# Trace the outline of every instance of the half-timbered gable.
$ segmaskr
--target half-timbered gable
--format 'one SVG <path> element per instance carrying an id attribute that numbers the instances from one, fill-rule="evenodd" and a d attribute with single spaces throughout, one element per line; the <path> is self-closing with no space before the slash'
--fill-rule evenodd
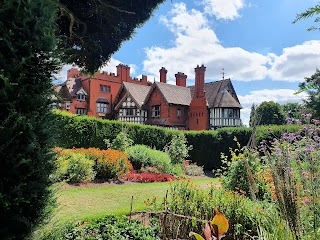
<path id="1" fill-rule="evenodd" d="M 145 99 L 151 87 L 149 86 L 139 85 L 126 82 L 123 82 L 123 84 L 116 99 L 116 104 L 115 108 L 116 114 L 116 119 L 122 121 L 135 123 L 144 124 L 147 119 L 147 110 L 143 108 Z"/>

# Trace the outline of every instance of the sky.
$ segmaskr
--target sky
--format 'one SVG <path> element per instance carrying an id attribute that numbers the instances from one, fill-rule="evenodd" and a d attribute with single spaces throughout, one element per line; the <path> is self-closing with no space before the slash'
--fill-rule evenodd
<path id="1" fill-rule="evenodd" d="M 175 0 L 168 0 L 155 10 L 152 17 L 139 29 L 129 41 L 124 42 L 118 52 L 113 55 L 109 63 L 100 69 L 104 71 L 116 72 L 116 65 L 122 63 L 131 66 L 131 77 L 139 77 L 143 74 L 148 76 L 149 81 L 159 81 L 159 68 L 164 67 L 168 70 L 167 77 L 167 83 L 175 84 L 175 74 L 182 71 L 188 76 L 186 85 L 194 85 L 195 74 L 193 69 L 198 65 L 202 64 L 206 65 L 205 82 L 222 80 L 222 67 L 226 78 L 230 78 L 243 108 L 240 113 L 244 125 L 248 125 L 252 103 L 257 105 L 264 101 L 273 101 L 282 104 L 290 102 L 301 102 L 306 96 L 305 92 L 294 96 L 300 82 L 313 74 L 320 65 L 320 31 L 307 31 L 307 27 L 314 26 L 312 19 L 302 20 L 295 24 L 292 23 L 296 15 L 317 4 L 319 0 L 187 0 L 183 1 Z M 60 80 L 66 80 L 66 72 L 71 66 L 65 65 L 57 76 Z"/>

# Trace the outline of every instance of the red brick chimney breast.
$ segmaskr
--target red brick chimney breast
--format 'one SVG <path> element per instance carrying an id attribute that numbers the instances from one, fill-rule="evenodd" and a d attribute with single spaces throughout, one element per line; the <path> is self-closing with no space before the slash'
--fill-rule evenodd
<path id="1" fill-rule="evenodd" d="M 204 82 L 204 78 L 206 69 L 202 63 L 201 67 L 197 66 L 195 69 L 195 87 L 194 98 L 205 98 Z"/>
<path id="2" fill-rule="evenodd" d="M 159 70 L 160 74 L 160 82 L 165 83 L 166 83 L 166 78 L 167 70 L 163 67 Z"/>
<path id="3" fill-rule="evenodd" d="M 176 74 L 175 73 L 176 81 L 176 85 L 179 86 L 186 87 L 186 83 L 187 75 L 183 74 L 185 73 L 179 72 Z"/>

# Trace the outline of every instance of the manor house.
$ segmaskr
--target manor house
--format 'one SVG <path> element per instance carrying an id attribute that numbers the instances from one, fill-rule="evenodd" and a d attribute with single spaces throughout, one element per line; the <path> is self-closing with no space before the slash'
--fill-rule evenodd
<path id="1" fill-rule="evenodd" d="M 177 129 L 200 130 L 212 129 L 229 126 L 240 126 L 241 122 L 240 117 L 240 112 L 241 106 L 238 98 L 230 79 L 225 79 L 214 82 L 205 83 L 205 75 L 206 67 L 203 65 L 195 67 L 195 85 L 186 87 L 187 75 L 181 72 L 175 73 L 176 85 L 167 84 L 167 71 L 163 66 L 160 70 L 160 82 L 149 82 L 143 74 L 141 79 L 131 78 L 130 73 L 130 67 L 121 63 L 117 67 L 117 73 L 98 72 L 91 76 L 87 76 L 80 73 L 78 69 L 74 68 L 68 70 L 67 79 L 63 84 L 54 87 L 61 100 L 61 108 L 75 114 L 93 116 L 98 118 L 113 119 L 126 122 L 154 125 Z"/>

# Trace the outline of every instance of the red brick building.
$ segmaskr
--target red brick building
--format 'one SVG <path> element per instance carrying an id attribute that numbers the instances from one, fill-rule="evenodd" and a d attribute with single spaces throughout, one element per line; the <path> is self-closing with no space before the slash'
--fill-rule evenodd
<path id="1" fill-rule="evenodd" d="M 206 69 L 203 65 L 195 67 L 195 86 L 186 87 L 187 76 L 183 73 L 179 72 L 175 74 L 176 80 L 176 85 L 167 84 L 167 71 L 163 66 L 160 70 L 160 82 L 151 83 L 147 81 L 147 77 L 143 75 L 142 79 L 130 78 L 130 67 L 121 64 L 117 66 L 117 74 L 104 72 L 95 74 L 91 77 L 80 74 L 79 70 L 73 68 L 68 71 L 67 81 L 55 88 L 63 101 L 62 108 L 75 114 L 82 115 L 86 115 L 135 123 L 155 125 L 171 128 L 197 130 L 202 130 L 228 126 L 241 126 L 240 113 L 241 106 L 230 79 L 227 79 L 215 82 L 205 83 L 205 73 Z"/>

